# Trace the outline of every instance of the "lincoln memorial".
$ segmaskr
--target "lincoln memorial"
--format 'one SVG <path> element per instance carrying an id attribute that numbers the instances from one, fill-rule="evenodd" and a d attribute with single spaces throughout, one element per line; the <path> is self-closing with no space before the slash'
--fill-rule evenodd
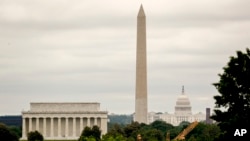
<path id="1" fill-rule="evenodd" d="M 55 140 L 59 140 L 78 139 L 83 129 L 87 126 L 91 127 L 94 125 L 98 125 L 104 135 L 107 131 L 107 111 L 100 111 L 100 103 L 30 103 L 30 111 L 22 111 L 22 139 L 27 139 L 28 132 L 37 130 L 39 132 L 43 135 L 45 139 Z"/>

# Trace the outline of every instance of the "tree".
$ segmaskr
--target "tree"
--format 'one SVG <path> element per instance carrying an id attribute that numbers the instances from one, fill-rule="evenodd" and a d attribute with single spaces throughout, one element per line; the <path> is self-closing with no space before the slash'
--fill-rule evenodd
<path id="1" fill-rule="evenodd" d="M 43 141 L 44 140 L 42 134 L 37 131 L 32 131 L 28 133 L 28 141 Z"/>
<path id="2" fill-rule="evenodd" d="M 192 140 L 201 141 L 214 141 L 219 138 L 221 131 L 220 133 L 220 129 L 217 125 L 213 124 L 207 124 L 200 122 L 188 135 L 187 133 L 186 139 L 189 141 L 194 141 Z"/>
<path id="3" fill-rule="evenodd" d="M 132 122 L 132 123 L 127 125 L 124 129 L 125 137 L 130 138 L 128 137 L 132 137 L 136 138 L 137 135 L 139 130 L 141 127 L 141 125 L 137 122 Z"/>
<path id="4" fill-rule="evenodd" d="M 186 127 L 191 123 L 187 121 L 182 121 L 179 125 L 179 126 L 187 128 Z"/>
<path id="5" fill-rule="evenodd" d="M 123 128 L 121 128 L 121 126 L 119 124 L 115 123 L 115 125 L 114 123 L 112 127 L 110 127 L 110 128 L 107 134 L 106 133 L 106 138 L 113 136 L 111 137 L 115 138 L 119 136 L 120 136 L 124 137 L 125 135 L 124 130 L 123 132 Z"/>
<path id="6" fill-rule="evenodd" d="M 145 141 L 163 141 L 164 140 L 164 136 L 162 132 L 160 130 L 154 129 L 149 129 L 151 130 L 147 130 L 143 132 L 142 133 L 142 140 Z"/>
<path id="7" fill-rule="evenodd" d="M 17 135 L 13 132 L 5 125 L 1 123 L 0 124 L 0 140 L 7 141 L 18 141 L 19 140 Z"/>
<path id="8" fill-rule="evenodd" d="M 101 131 L 99 127 L 95 125 L 91 128 L 87 126 L 86 126 L 82 132 L 80 137 L 79 137 L 78 141 L 92 141 L 92 140 L 96 141 L 100 141 L 101 135 Z"/>
<path id="9" fill-rule="evenodd" d="M 223 68 L 224 71 L 223 74 L 219 74 L 220 80 L 219 82 L 213 84 L 219 92 L 219 95 L 214 96 L 215 102 L 215 114 L 211 118 L 217 121 L 220 128 L 224 133 L 223 140 L 229 139 L 233 136 L 236 129 L 246 128 L 250 128 L 250 51 L 247 47 L 246 53 L 240 52 L 242 51 L 237 51 L 237 57 L 231 57 L 226 67 Z M 225 110 L 221 110 L 220 108 L 225 108 Z"/>
<path id="10" fill-rule="evenodd" d="M 174 126 L 170 124 L 165 122 L 166 121 L 157 120 L 153 122 L 149 125 L 153 128 L 161 131 L 164 133 L 165 133 L 169 130 L 173 128 Z"/>
<path id="11" fill-rule="evenodd" d="M 97 140 L 95 141 L 100 141 L 101 135 L 101 131 L 99 127 L 95 125 L 92 127 L 92 136 Z"/>
<path id="12" fill-rule="evenodd" d="M 203 138 L 202 137 L 202 141 L 214 141 L 218 139 L 221 133 L 220 129 L 217 125 L 213 124 L 207 124 L 205 129 L 204 129 L 202 134 L 201 134 Z"/>
<path id="13" fill-rule="evenodd" d="M 81 136 L 88 137 L 92 135 L 92 132 L 90 127 L 86 126 L 82 132 Z"/>
<path id="14" fill-rule="evenodd" d="M 22 134 L 22 127 L 20 126 L 21 127 L 15 126 L 9 126 L 10 133 L 11 132 L 13 132 L 13 134 L 16 134 L 18 138 L 21 138 Z"/>
<path id="15" fill-rule="evenodd" d="M 87 137 L 81 136 L 79 136 L 81 137 L 77 140 L 82 141 L 98 141 L 92 136 Z"/>
<path id="16" fill-rule="evenodd" d="M 127 141 L 127 139 L 123 136 L 120 134 L 113 135 L 111 134 L 107 134 L 102 137 L 102 141 Z"/>
<path id="17" fill-rule="evenodd" d="M 170 139 L 174 139 L 182 130 L 180 129 L 183 127 L 177 126 L 175 127 L 174 128 L 169 130 L 170 135 Z"/>

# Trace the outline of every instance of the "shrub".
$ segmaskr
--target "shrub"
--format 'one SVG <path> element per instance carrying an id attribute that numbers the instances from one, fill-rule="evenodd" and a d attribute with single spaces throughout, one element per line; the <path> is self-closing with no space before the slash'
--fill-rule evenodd
<path id="1" fill-rule="evenodd" d="M 28 133 L 28 141 L 43 141 L 44 140 L 42 134 L 37 131 L 32 131 Z"/>

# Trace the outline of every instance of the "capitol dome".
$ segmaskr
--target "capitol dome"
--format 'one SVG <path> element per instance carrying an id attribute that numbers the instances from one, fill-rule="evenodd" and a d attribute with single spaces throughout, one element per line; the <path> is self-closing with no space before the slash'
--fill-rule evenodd
<path id="1" fill-rule="evenodd" d="M 184 89 L 184 85 L 182 89 L 182 94 L 178 96 L 176 103 L 175 110 L 175 114 L 178 115 L 188 115 L 192 114 L 191 111 L 191 107 L 189 99 L 187 96 L 188 95 L 185 95 Z"/>

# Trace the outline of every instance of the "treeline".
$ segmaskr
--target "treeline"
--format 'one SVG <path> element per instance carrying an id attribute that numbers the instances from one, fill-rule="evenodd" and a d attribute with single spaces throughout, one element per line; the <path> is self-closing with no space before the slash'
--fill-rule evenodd
<path id="1" fill-rule="evenodd" d="M 21 128 L 22 127 L 12 126 L 7 126 L 4 124 L 0 123 L 0 140 L 3 141 L 1 140 L 6 141 L 18 141 L 21 136 L 22 133 Z"/>
<path id="2" fill-rule="evenodd" d="M 191 123 L 186 122 L 182 122 L 179 126 L 174 126 L 163 121 L 156 121 L 148 125 L 146 124 L 140 124 L 137 122 L 133 122 L 130 124 L 125 125 L 123 124 L 117 124 L 117 123 L 110 125 L 108 132 L 100 138 L 96 133 L 100 135 L 100 131 L 93 131 L 92 130 L 93 134 L 89 134 L 86 137 L 86 131 L 89 133 L 90 129 L 88 128 L 84 129 L 81 136 L 78 141 L 137 141 L 140 135 L 141 140 L 144 141 L 166 141 L 168 132 L 170 135 L 170 139 L 172 140 Z M 206 124 L 201 122 L 185 137 L 186 141 L 214 141 L 219 140 L 219 138 L 221 134 L 221 132 L 218 126 L 214 124 Z M 96 130 L 97 130 L 97 128 L 93 129 L 94 127 L 91 129 Z"/>
<path id="3" fill-rule="evenodd" d="M 122 125 L 121 124 L 125 125 L 130 124 L 133 120 L 133 116 L 131 115 L 124 115 L 126 114 L 122 115 L 118 115 L 114 114 L 112 115 L 108 115 L 109 123 L 112 123 L 110 124 L 115 123 Z"/>
<path id="4" fill-rule="evenodd" d="M 138 122 L 134 122 L 123 127 L 118 124 L 114 124 L 110 129 L 106 135 L 104 135 L 104 139 L 108 138 L 112 139 L 106 141 L 118 140 L 118 138 L 122 139 L 125 141 L 136 141 L 138 135 L 140 134 L 143 141 L 165 141 L 167 137 L 167 132 L 171 133 L 170 134 L 170 139 L 172 140 L 173 139 L 191 123 L 186 122 L 182 122 L 179 126 L 174 126 L 163 121 L 154 121 L 154 122 L 148 125 L 144 124 L 139 124 Z M 200 122 L 186 137 L 186 141 L 214 141 L 218 139 L 221 133 L 221 132 L 218 126 L 214 124 L 207 124 Z"/>
<path id="5" fill-rule="evenodd" d="M 141 137 L 142 141 L 166 141 L 167 133 L 171 134 L 170 135 L 170 139 L 172 140 L 191 123 L 186 122 L 182 122 L 179 126 L 174 126 L 163 121 L 155 121 L 150 124 L 146 124 L 135 122 L 130 123 L 132 124 L 122 124 L 114 123 L 109 125 L 108 131 L 105 135 L 101 136 L 101 129 L 97 126 L 89 127 L 85 127 L 82 132 L 78 140 L 79 141 L 137 141 L 138 135 L 142 136 Z M 213 124 L 207 124 L 200 122 L 185 138 L 186 141 L 214 141 L 218 140 L 221 134 L 221 130 L 217 125 Z M 21 129 L 19 128 L 8 127 L 0 123 L 0 140 L 13 141 L 18 141 L 21 136 Z M 28 139 L 40 141 L 44 140 L 42 136 L 38 131 L 28 133 Z"/>

